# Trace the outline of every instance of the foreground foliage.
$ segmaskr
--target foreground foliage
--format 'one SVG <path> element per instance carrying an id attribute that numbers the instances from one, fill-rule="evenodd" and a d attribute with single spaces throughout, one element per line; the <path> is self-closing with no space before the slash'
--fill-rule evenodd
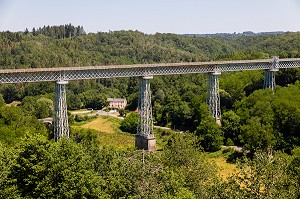
<path id="1" fill-rule="evenodd" d="M 234 176 L 230 177 L 227 182 L 224 182 L 215 186 L 215 198 L 283 198 L 299 198 L 300 192 L 299 176 L 292 174 L 291 169 L 296 167 L 292 164 L 297 158 L 296 156 L 292 157 L 287 155 L 288 154 L 277 153 L 276 152 L 274 156 L 269 150 L 269 153 L 263 152 L 257 152 L 252 160 L 248 159 L 244 159 L 238 162 L 240 172 Z"/>
<path id="2" fill-rule="evenodd" d="M 225 181 L 217 177 L 217 168 L 207 157 L 205 153 L 197 150 L 197 138 L 187 135 L 175 134 L 171 136 L 166 145 L 163 152 L 145 153 L 138 151 L 117 151 L 112 147 L 100 148 L 95 134 L 91 131 L 85 135 L 81 135 L 81 139 L 76 138 L 77 142 L 72 140 L 62 139 L 58 142 L 49 141 L 41 135 L 27 136 L 15 147 L 7 147 L 1 144 L 0 163 L 0 198 L 7 198 L 287 198 L 296 198 L 300 197 L 299 186 L 299 167 L 297 163 L 300 154 L 295 150 L 294 155 L 290 156 L 281 153 L 269 154 L 261 152 L 257 152 L 253 159 L 244 159 L 238 164 L 241 172 Z"/>

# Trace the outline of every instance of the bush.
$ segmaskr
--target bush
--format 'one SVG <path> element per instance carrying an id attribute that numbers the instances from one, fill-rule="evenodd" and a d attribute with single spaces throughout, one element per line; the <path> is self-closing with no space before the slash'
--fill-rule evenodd
<path id="1" fill-rule="evenodd" d="M 135 112 L 133 112 L 127 116 L 121 123 L 120 129 L 125 132 L 131 133 L 132 134 L 136 134 L 137 130 L 138 122 L 138 114 Z"/>
<path id="2" fill-rule="evenodd" d="M 78 122 L 80 122 L 88 120 L 88 116 L 76 115 L 75 117 L 75 121 Z"/>
<path id="3" fill-rule="evenodd" d="M 222 134 L 221 127 L 217 124 L 216 123 L 212 117 L 208 117 L 208 118 L 203 119 L 200 124 L 197 128 L 195 132 L 195 134 L 199 137 L 200 141 L 200 144 L 204 149 L 206 151 L 212 152 L 220 150 L 221 146 L 223 143 L 223 139 Z"/>
<path id="4" fill-rule="evenodd" d="M 226 146 L 234 146 L 234 143 L 231 138 L 228 138 L 226 141 Z"/>

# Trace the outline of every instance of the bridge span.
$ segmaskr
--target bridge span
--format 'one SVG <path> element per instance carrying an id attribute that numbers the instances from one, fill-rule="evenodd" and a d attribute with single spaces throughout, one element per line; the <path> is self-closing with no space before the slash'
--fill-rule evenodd
<path id="1" fill-rule="evenodd" d="M 141 77 L 140 83 L 138 109 L 139 115 L 139 123 L 136 138 L 136 147 L 142 149 L 151 150 L 155 150 L 155 138 L 153 134 L 152 109 L 151 102 L 150 81 L 154 76 L 163 75 L 182 74 L 205 73 L 209 75 L 209 84 L 207 102 L 209 106 L 211 115 L 218 121 L 221 115 L 220 104 L 218 75 L 224 72 L 233 71 L 256 70 L 265 70 L 264 88 L 269 88 L 274 90 L 275 86 L 275 74 L 279 69 L 286 68 L 296 68 L 300 67 L 300 58 L 279 59 L 277 56 L 271 59 L 248 60 L 226 61 L 198 62 L 178 63 L 143 64 L 127 65 L 94 66 L 76 67 L 48 68 L 22 69 L 10 69 L 0 70 L 0 83 L 13 83 L 49 81 L 56 82 L 55 93 L 54 135 L 56 141 L 63 136 L 69 137 L 69 130 L 66 99 L 66 85 L 68 81 L 75 80 L 126 77 Z"/>
<path id="2" fill-rule="evenodd" d="M 0 70 L 0 83 L 11 83 L 30 82 L 53 81 L 58 81 L 63 80 L 67 81 L 72 80 L 93 79 L 121 77 L 137 77 L 163 75 L 181 74 L 204 73 L 212 73 L 216 71 L 221 72 L 235 71 L 252 70 L 266 70 L 286 68 L 296 68 L 300 67 L 300 58 L 296 58 L 282 59 L 274 58 L 272 59 L 248 60 L 226 61 L 200 62 L 174 63 L 145 64 L 125 65 L 94 66 L 76 67 L 47 68 L 15 69 L 10 69 Z"/>

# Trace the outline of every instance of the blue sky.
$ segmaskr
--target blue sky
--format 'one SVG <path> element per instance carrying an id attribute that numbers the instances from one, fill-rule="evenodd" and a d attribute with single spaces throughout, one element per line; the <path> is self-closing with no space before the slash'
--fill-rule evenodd
<path id="1" fill-rule="evenodd" d="M 44 25 L 59 25 L 72 23 L 74 25 L 82 25 L 87 32 L 109 31 L 120 30 L 138 30 L 150 34 L 158 32 L 167 33 L 217 33 L 226 32 L 230 33 L 248 31 L 260 32 L 269 31 L 300 31 L 300 0 L 179 0 L 73 0 L 0 0 L 0 31 L 23 31 L 26 27 L 30 30 L 34 27 L 40 27 Z"/>

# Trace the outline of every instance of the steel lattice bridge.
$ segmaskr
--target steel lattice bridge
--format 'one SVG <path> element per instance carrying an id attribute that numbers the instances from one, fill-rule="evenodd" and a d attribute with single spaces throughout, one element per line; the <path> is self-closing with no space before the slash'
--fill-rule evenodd
<path id="1" fill-rule="evenodd" d="M 12 69 L 0 70 L 0 83 L 9 83 L 38 82 L 47 81 L 56 82 L 55 91 L 54 137 L 56 141 L 63 136 L 69 137 L 69 129 L 67 112 L 66 93 L 66 84 L 72 80 L 98 79 L 103 78 L 130 77 L 141 77 L 139 93 L 138 109 L 139 115 L 139 123 L 136 138 L 136 147 L 142 149 L 151 150 L 155 150 L 155 138 L 153 132 L 152 110 L 151 103 L 150 81 L 154 76 L 163 75 L 183 74 L 204 73 L 209 74 L 209 83 L 207 101 L 211 114 L 218 122 L 221 116 L 218 77 L 222 72 L 233 71 L 256 70 L 265 70 L 264 88 L 269 88 L 274 90 L 275 86 L 275 74 L 279 69 L 286 68 L 296 68 L 300 67 L 300 58 L 279 59 L 277 56 L 271 59 L 248 60 L 226 61 L 200 62 L 178 63 L 145 64 L 127 65 L 96 66 L 76 67 L 48 68 L 24 69 Z"/>

